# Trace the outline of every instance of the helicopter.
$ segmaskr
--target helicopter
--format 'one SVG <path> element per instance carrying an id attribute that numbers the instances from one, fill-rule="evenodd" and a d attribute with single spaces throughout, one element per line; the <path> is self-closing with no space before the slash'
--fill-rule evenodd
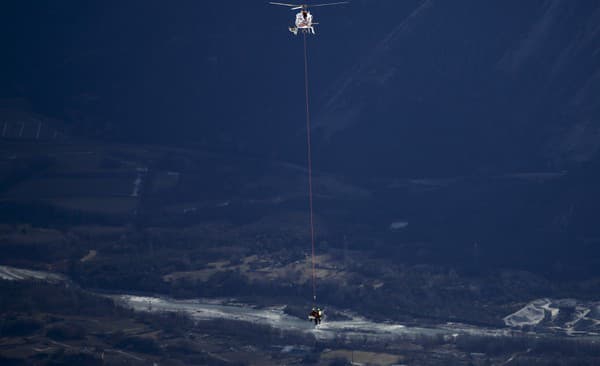
<path id="1" fill-rule="evenodd" d="M 313 17 L 308 8 L 337 5 L 347 4 L 350 2 L 344 1 L 345 2 L 340 2 L 320 4 L 311 5 L 303 4 L 293 4 L 274 2 L 269 2 L 269 4 L 289 7 L 293 10 L 302 10 L 296 14 L 295 25 L 288 27 L 288 30 L 297 36 L 299 30 L 306 34 L 306 33 L 315 34 L 314 25 L 319 24 L 314 22 L 313 21 Z"/>

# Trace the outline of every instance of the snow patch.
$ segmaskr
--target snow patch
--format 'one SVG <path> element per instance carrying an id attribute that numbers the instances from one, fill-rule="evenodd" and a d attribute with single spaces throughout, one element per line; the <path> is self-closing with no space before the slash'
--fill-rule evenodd
<path id="1" fill-rule="evenodd" d="M 61 275 L 53 273 L 33 270 L 22 269 L 6 266 L 0 266 L 0 280 L 14 281 L 35 280 L 41 280 L 51 282 L 59 282 L 66 281 L 66 278 Z"/>
<path id="2" fill-rule="evenodd" d="M 311 322 L 285 314 L 282 307 L 256 308 L 251 305 L 227 302 L 210 302 L 204 299 L 196 300 L 178 300 L 167 298 L 161 298 L 125 295 L 115 295 L 110 297 L 123 306 L 128 307 L 136 311 L 149 312 L 178 312 L 187 314 L 191 319 L 197 321 L 222 319 L 240 321 L 270 326 L 277 329 L 313 334 L 319 340 L 358 340 L 374 342 L 423 336 L 432 336 L 457 337 L 461 334 L 497 336 L 506 334 L 506 330 L 484 328 L 459 324 L 448 324 L 429 327 L 408 326 L 387 322 L 375 322 L 354 314 L 345 314 L 351 319 L 340 321 L 325 321 L 316 327 Z"/>
<path id="3" fill-rule="evenodd" d="M 136 171 L 137 171 L 137 175 L 135 180 L 134 181 L 133 186 L 133 190 L 131 194 L 131 197 L 138 197 L 139 195 L 143 180 L 144 175 L 148 172 L 148 168 L 137 168 Z"/>
<path id="4" fill-rule="evenodd" d="M 398 231 L 404 229 L 408 226 L 408 222 L 402 221 L 395 221 L 397 222 L 392 222 L 389 227 L 390 230 L 393 231 Z"/>
<path id="5" fill-rule="evenodd" d="M 505 325 L 512 327 L 534 326 L 539 324 L 546 318 L 546 310 L 550 305 L 551 303 L 549 299 L 537 299 L 516 312 L 505 317 L 504 320 Z"/>

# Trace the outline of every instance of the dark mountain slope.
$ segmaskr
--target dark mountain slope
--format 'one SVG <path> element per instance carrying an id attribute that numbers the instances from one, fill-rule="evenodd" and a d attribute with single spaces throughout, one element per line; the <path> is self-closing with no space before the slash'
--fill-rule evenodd
<path id="1" fill-rule="evenodd" d="M 486 3 L 474 1 L 448 2 L 430 0 L 422 2 L 410 16 L 400 19 L 391 31 L 347 73 L 338 80 L 317 117 L 324 145 L 320 156 L 329 157 L 328 163 L 342 170 L 366 171 L 398 176 L 419 175 L 456 175 L 490 171 L 512 171 L 564 166 L 569 162 L 590 158 L 600 143 L 598 135 L 600 113 L 598 95 L 600 64 L 597 42 L 600 37 L 600 4 L 592 1 L 509 1 Z"/>

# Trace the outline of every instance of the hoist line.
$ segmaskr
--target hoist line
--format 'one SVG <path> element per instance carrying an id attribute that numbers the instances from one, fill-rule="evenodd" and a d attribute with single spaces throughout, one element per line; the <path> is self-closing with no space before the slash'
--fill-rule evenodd
<path id="1" fill-rule="evenodd" d="M 304 63 L 305 85 L 306 115 L 307 148 L 308 179 L 309 197 L 309 223 L 310 227 L 311 249 L 312 275 L 312 281 L 313 301 L 316 302 L 316 282 L 315 259 L 315 233 L 314 226 L 313 203 L 312 174 L 312 160 L 311 137 L 310 112 L 309 103 L 309 89 L 308 66 L 307 43 L 307 36 L 306 32 L 303 32 L 304 44 Z"/>

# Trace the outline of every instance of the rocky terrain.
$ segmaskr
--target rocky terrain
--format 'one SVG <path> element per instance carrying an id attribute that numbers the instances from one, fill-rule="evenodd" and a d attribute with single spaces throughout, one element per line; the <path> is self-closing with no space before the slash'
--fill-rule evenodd
<path id="1" fill-rule="evenodd" d="M 17 347 L 12 336 L 5 338 L 3 357 L 14 361 L 43 357 L 24 349 L 40 349 L 48 363 L 55 357 L 103 357 L 112 357 L 110 363 L 187 358 L 190 350 L 172 351 L 187 336 L 162 329 L 172 316 L 181 316 L 179 327 L 208 342 L 190 341 L 198 348 L 225 363 L 278 364 L 282 356 L 291 363 L 320 362 L 325 365 L 352 354 L 345 351 L 353 348 L 372 363 L 393 358 L 421 364 L 483 362 L 515 358 L 534 362 L 553 359 L 547 349 L 571 335 L 594 336 L 593 313 L 580 308 L 593 294 L 595 281 L 554 280 L 532 266 L 527 272 L 510 251 L 497 259 L 485 244 L 448 247 L 449 243 L 461 241 L 451 235 L 454 227 L 470 215 L 428 225 L 418 207 L 425 202 L 435 202 L 443 216 L 457 211 L 449 197 L 479 186 L 481 198 L 491 190 L 511 195 L 525 187 L 547 187 L 570 176 L 566 173 L 499 176 L 479 181 L 470 178 L 385 180 L 362 186 L 348 183 L 342 178 L 318 172 L 315 182 L 319 192 L 317 277 L 319 302 L 331 311 L 327 323 L 315 333 L 304 319 L 310 293 L 304 185 L 306 171 L 292 164 L 280 162 L 266 164 L 253 160 L 201 151 L 150 146 L 45 143 L 43 153 L 31 151 L 40 141 L 11 141 L 3 146 L 5 185 L 1 194 L 4 223 L 0 228 L 2 263 L 0 274 L 4 284 L 4 322 L 36 322 L 26 342 Z M 594 341 L 576 339 L 564 346 L 574 359 L 595 362 Z M 275 340 L 276 348 L 248 341 L 245 335 L 235 336 L 241 321 L 249 332 L 265 332 Z M 582 298 L 570 311 L 567 305 L 526 305 L 530 301 L 544 296 Z M 66 314 L 56 305 L 38 309 L 39 298 L 50 291 L 56 293 L 56 300 L 75 307 Z M 64 327 L 79 329 L 76 338 L 49 337 L 56 316 Z M 96 329 L 93 322 L 102 321 L 89 307 L 109 316 L 108 328 Z M 230 328 L 214 339 L 214 322 L 233 322 Z M 120 321 L 130 322 L 132 342 L 122 340 Z M 206 303 L 207 299 L 233 298 L 237 304 Z M 407 197 L 400 212 L 390 197 Z M 270 358 L 246 358 L 244 348 Z M 232 176 L 246 171 L 243 185 Z M 500 333 L 504 337 L 498 348 L 491 347 Z M 548 336 L 540 344 L 530 333 Z M 236 351 L 226 351 L 222 344 L 236 344 Z M 31 318 L 24 304 L 39 313 Z M 209 168 L 213 175 L 201 174 Z M 105 298 L 116 293 L 121 297 Z"/>
<path id="2" fill-rule="evenodd" d="M 597 336 L 600 324 L 599 313 L 600 308 L 597 302 L 582 302 L 575 299 L 538 299 L 528 304 L 524 307 L 516 312 L 504 318 L 505 324 L 511 327 L 534 329 L 541 329 L 553 332 L 560 332 L 570 335 L 575 335 L 584 334 Z"/>

